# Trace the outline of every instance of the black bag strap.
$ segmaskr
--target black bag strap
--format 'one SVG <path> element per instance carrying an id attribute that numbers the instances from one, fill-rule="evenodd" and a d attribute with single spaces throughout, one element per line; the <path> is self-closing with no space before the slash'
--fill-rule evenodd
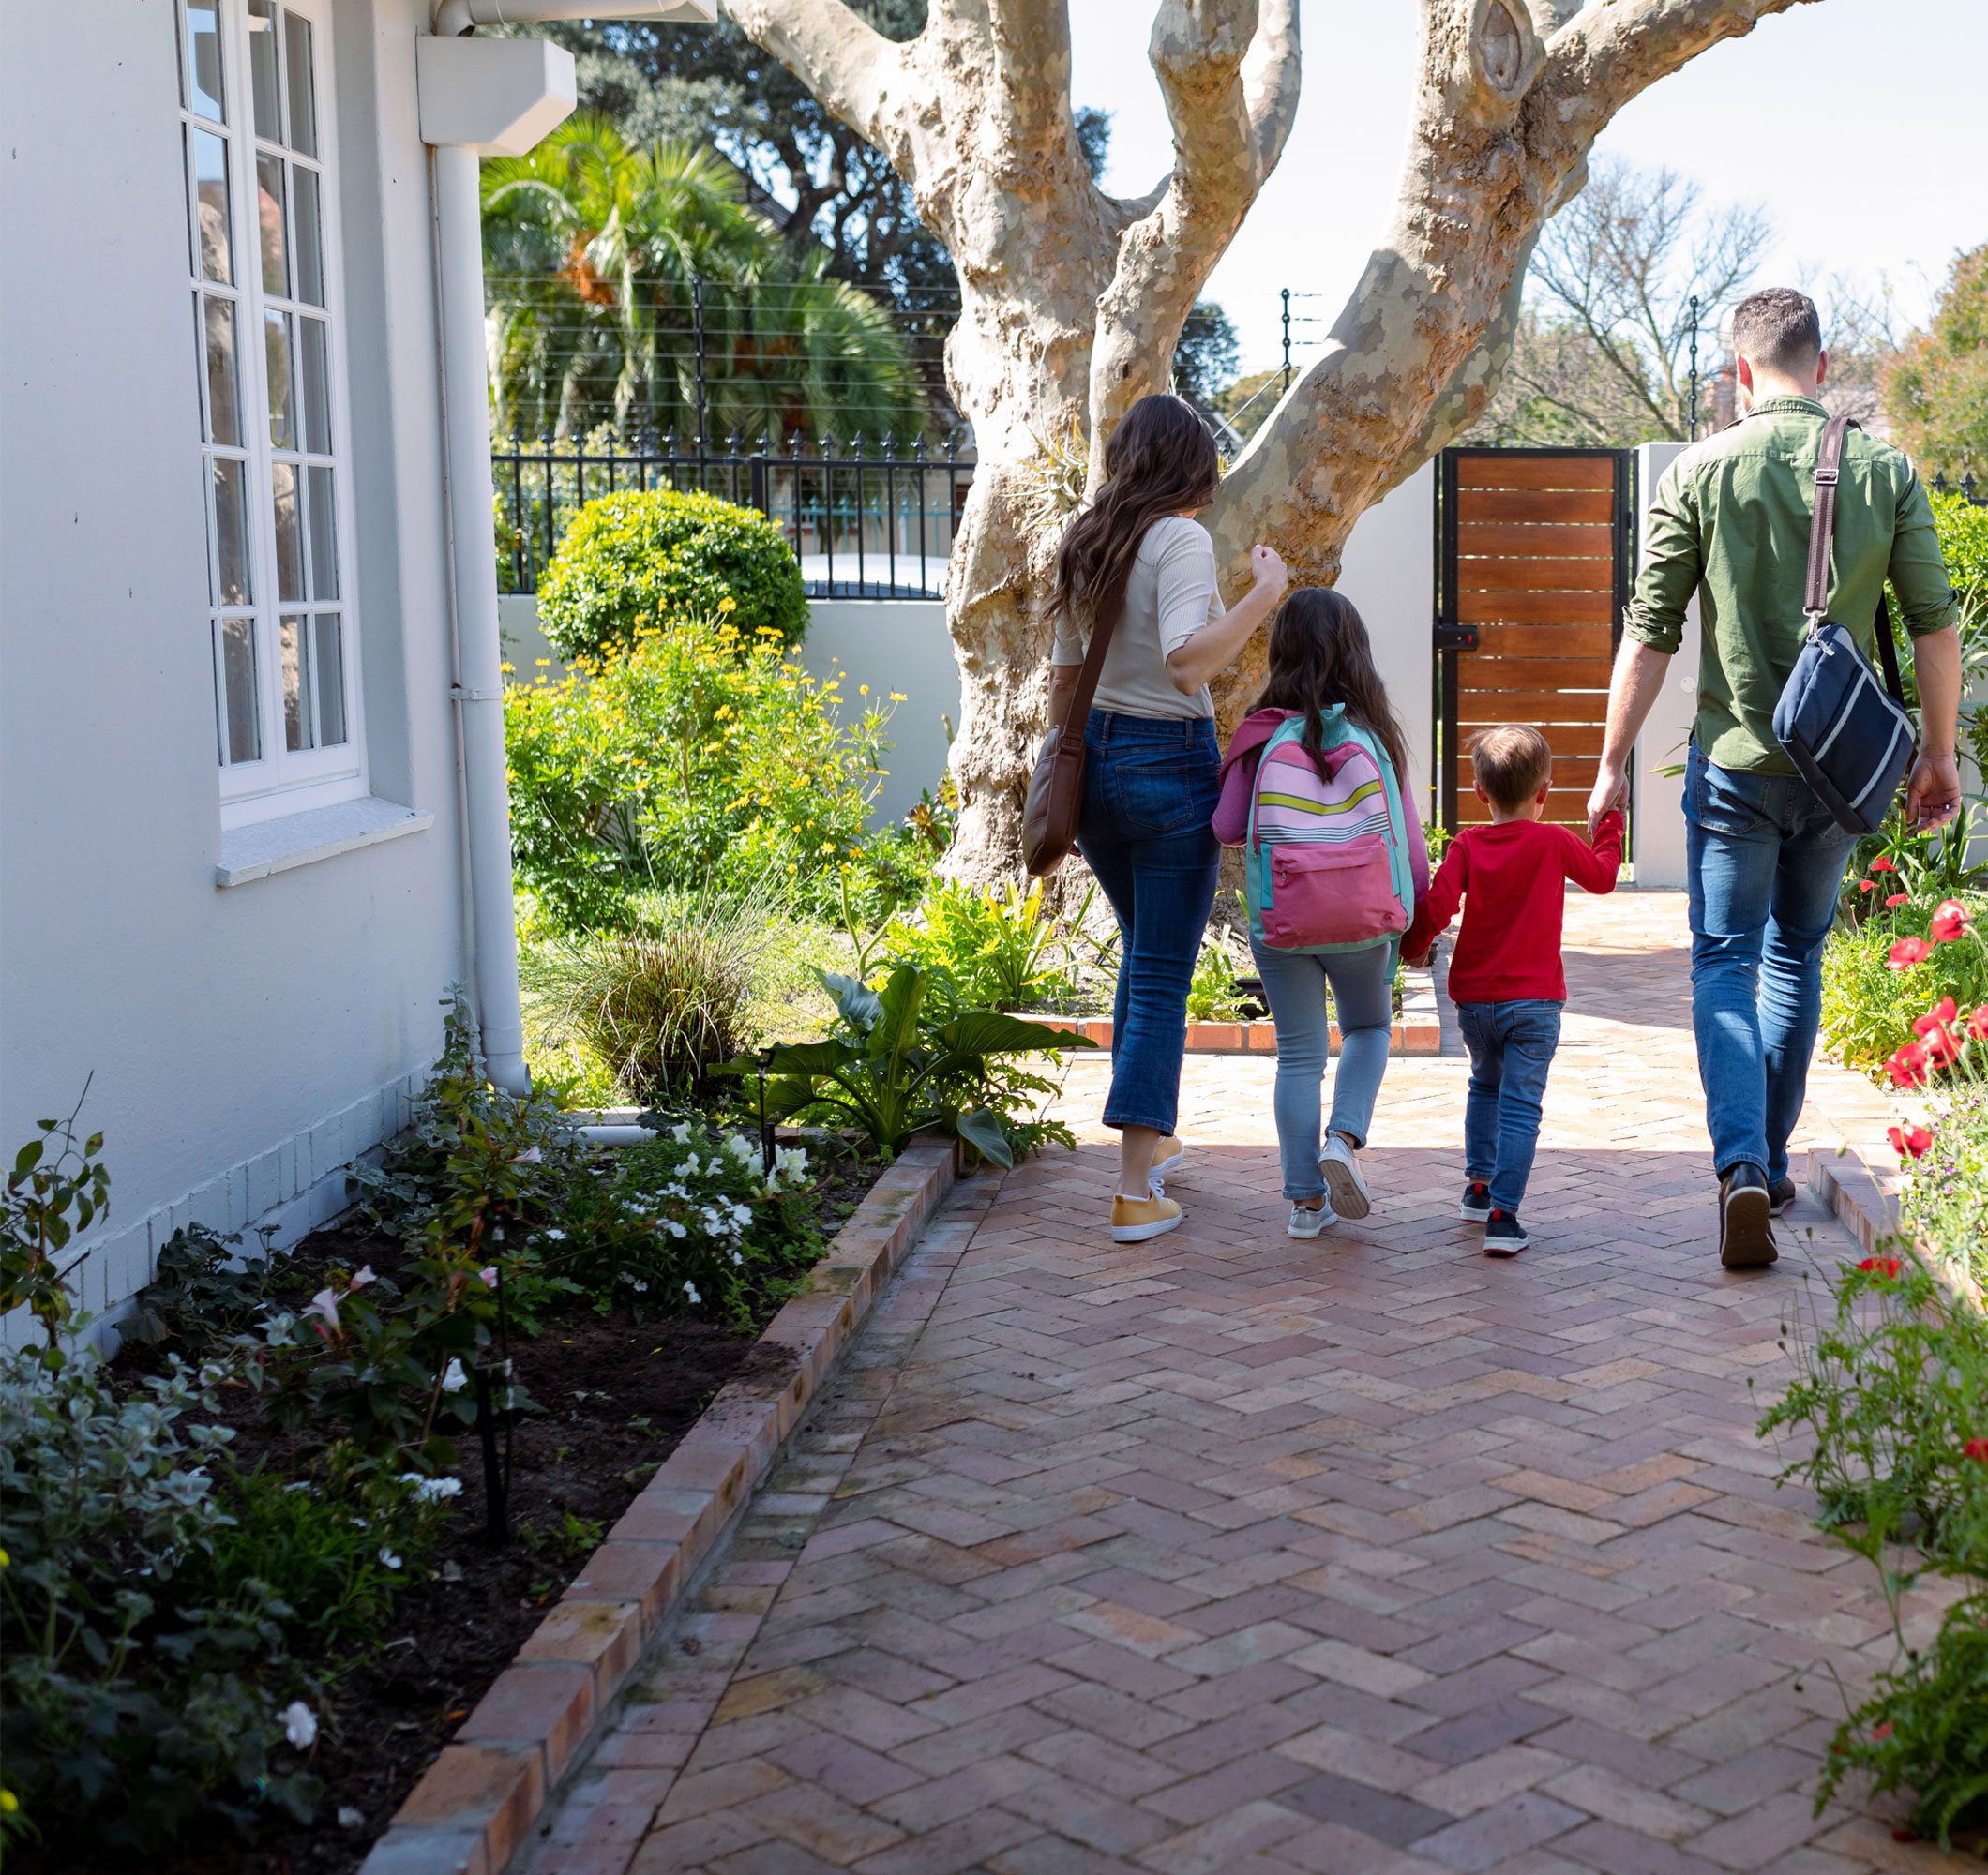
<path id="1" fill-rule="evenodd" d="M 1819 445 L 1815 473 L 1815 493 L 1807 562 L 1804 612 L 1812 627 L 1826 616 L 1836 499 L 1846 430 L 1861 427 L 1846 416 L 1837 414 L 1826 422 Z M 1874 639 L 1888 692 L 1903 709 L 1905 700 L 1889 606 L 1881 591 L 1874 626 Z"/>
<path id="2" fill-rule="evenodd" d="M 1905 704 L 1889 603 L 1881 592 L 1878 601 L 1874 627 L 1875 643 L 1887 690 L 1903 710 Z"/>

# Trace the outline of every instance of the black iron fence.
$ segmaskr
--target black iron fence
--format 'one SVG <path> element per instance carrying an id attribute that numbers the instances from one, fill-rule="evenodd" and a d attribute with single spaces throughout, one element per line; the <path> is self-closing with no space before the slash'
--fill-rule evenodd
<path id="1" fill-rule="evenodd" d="M 1955 481 L 1951 481 L 1943 473 L 1935 474 L 1929 486 L 1934 491 L 1940 494 L 1958 493 L 1970 506 L 1988 507 L 1988 489 L 1980 487 L 1970 470 Z"/>
<path id="2" fill-rule="evenodd" d="M 780 443 L 769 439 L 758 446 L 731 435 L 721 446 L 694 441 L 597 438 L 583 442 L 501 442 L 493 452 L 500 585 L 506 592 L 531 592 L 580 504 L 621 488 L 701 490 L 759 510 L 780 527 L 796 554 L 810 598 L 920 599 L 942 596 L 947 563 L 975 465 L 971 456 L 937 452 L 922 438 L 907 446 L 830 439 L 812 441 L 796 434 Z"/>

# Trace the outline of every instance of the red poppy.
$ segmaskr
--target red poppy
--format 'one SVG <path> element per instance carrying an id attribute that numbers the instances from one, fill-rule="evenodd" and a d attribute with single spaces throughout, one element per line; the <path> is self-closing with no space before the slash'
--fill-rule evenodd
<path id="1" fill-rule="evenodd" d="M 1872 873 L 1896 873 L 1898 868 L 1895 862 L 1889 858 L 1882 855 L 1873 860 L 1869 868 Z"/>
<path id="2" fill-rule="evenodd" d="M 1988 1002 L 1979 1007 L 1966 1018 L 1965 1026 L 1967 1034 L 1976 1040 L 1988 1041 Z"/>
<path id="3" fill-rule="evenodd" d="M 1953 997 L 1948 996 L 1912 1023 L 1914 1033 L 1923 1037 L 1947 1028 L 1957 1019 L 1958 1012 Z"/>
<path id="4" fill-rule="evenodd" d="M 1867 878 L 1858 881 L 1858 889 L 1861 892 L 1866 893 L 1875 892 L 1877 888 L 1875 882 Z"/>
<path id="5" fill-rule="evenodd" d="M 1895 970 L 1905 970 L 1925 961 L 1933 954 L 1933 946 L 1925 940 L 1916 938 L 1905 938 L 1895 941 L 1890 948 L 1888 954 L 1889 967 Z"/>
<path id="6" fill-rule="evenodd" d="M 1892 1727 L 1889 1721 L 1884 1721 L 1874 1728 L 1871 1735 L 1874 1740 L 1880 1741 L 1888 1739 L 1892 1735 Z"/>
<path id="7" fill-rule="evenodd" d="M 1960 1058 L 1961 1042 L 1949 1029 L 1935 1029 L 1925 1036 L 1923 1046 L 1930 1069 L 1942 1069 L 1956 1065 Z"/>
<path id="8" fill-rule="evenodd" d="M 1967 907 L 1956 900 L 1942 901 L 1936 908 L 1931 921 L 1930 935 L 1935 944 L 1953 941 L 1966 935 L 1972 924 L 1972 915 Z"/>
<path id="9" fill-rule="evenodd" d="M 1894 1149 L 1903 1157 L 1917 1159 L 1923 1156 L 1933 1146 L 1933 1134 L 1926 1128 L 1917 1125 L 1905 1128 L 1895 1125 L 1889 1129 L 1888 1137 Z"/>
<path id="10" fill-rule="evenodd" d="M 1892 1257 L 1872 1256 L 1861 1260 L 1857 1267 L 1860 1271 L 1875 1274 L 1889 1280 L 1896 1280 L 1901 1273 L 1902 1266 L 1900 1260 Z"/>
<path id="11" fill-rule="evenodd" d="M 1928 1071 L 1927 1052 L 1922 1044 L 1915 1042 L 1903 1045 L 1885 1063 L 1897 1088 L 1915 1088 L 1924 1084 Z"/>
<path id="12" fill-rule="evenodd" d="M 1909 902 L 1909 893 L 1904 892 L 1898 892 L 1888 896 L 1884 902 L 1886 908 L 1893 908 Z"/>
<path id="13" fill-rule="evenodd" d="M 1963 1448 L 1964 1454 L 1966 1458 L 1979 1462 L 1988 1462 L 1988 1437 L 1977 1436 L 1966 1441 Z"/>

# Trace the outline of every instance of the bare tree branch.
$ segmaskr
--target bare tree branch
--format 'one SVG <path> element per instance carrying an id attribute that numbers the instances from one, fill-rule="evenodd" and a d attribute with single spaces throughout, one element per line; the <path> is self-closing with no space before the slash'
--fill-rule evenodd
<path id="1" fill-rule="evenodd" d="M 728 12 L 747 37 L 781 61 L 836 115 L 879 147 L 891 148 L 888 121 L 893 95 L 901 89 L 906 74 L 904 49 L 880 34 L 841 0 L 727 0 Z"/>
<path id="2" fill-rule="evenodd" d="M 1300 30 L 1296 0 L 1259 0 L 1258 29 L 1242 66 L 1243 88 L 1256 147 L 1258 188 L 1279 162 L 1296 116 L 1301 88 Z"/>

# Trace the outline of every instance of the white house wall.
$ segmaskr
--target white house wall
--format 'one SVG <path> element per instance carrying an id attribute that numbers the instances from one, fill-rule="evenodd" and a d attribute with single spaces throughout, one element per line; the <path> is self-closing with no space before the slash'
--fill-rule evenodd
<path id="1" fill-rule="evenodd" d="M 0 188 L 8 258 L 0 289 L 0 1148 L 9 1156 L 40 1117 L 67 1114 L 89 1080 L 82 1127 L 104 1132 L 113 1209 L 80 1279 L 86 1307 L 112 1308 L 144 1280 L 157 1241 L 192 1218 L 226 1230 L 270 1220 L 293 1237 L 343 1201 L 341 1166 L 396 1127 L 440 1040 L 439 998 L 465 974 L 425 153 L 416 137 L 412 52 L 423 8 L 408 0 L 337 5 L 333 21 L 365 726 L 372 793 L 434 815 L 427 830 L 225 890 L 215 884 L 220 845 L 196 390 L 171 0 L 80 0 L 72 6 L 10 8 L 0 90 L 9 157 Z"/>

